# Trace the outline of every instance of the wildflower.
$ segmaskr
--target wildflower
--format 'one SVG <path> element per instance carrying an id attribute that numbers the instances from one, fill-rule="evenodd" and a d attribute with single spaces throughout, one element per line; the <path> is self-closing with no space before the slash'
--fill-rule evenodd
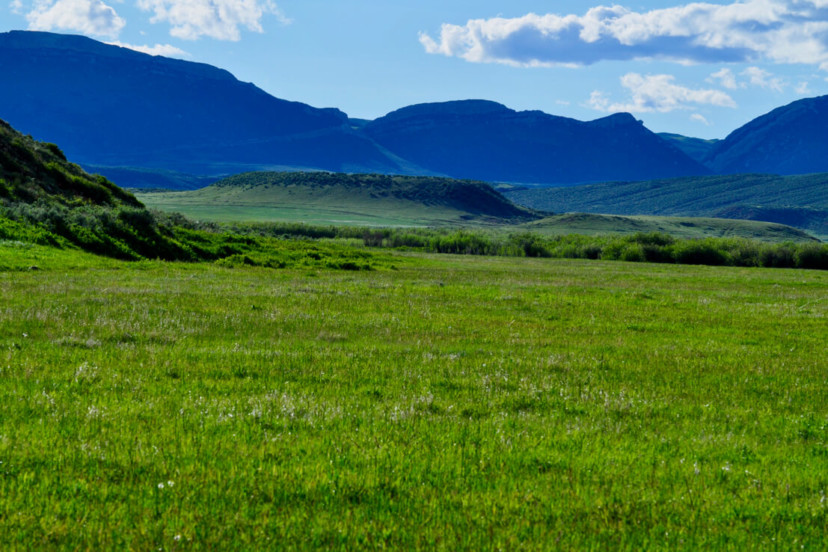
<path id="1" fill-rule="evenodd" d="M 174 486 L 174 482 L 172 480 L 168 480 L 167 482 L 167 486 L 169 487 L 173 487 Z"/>
<path id="2" fill-rule="evenodd" d="M 164 489 L 165 486 L 163 482 L 159 482 L 161 483 L 158 483 L 158 489 Z"/>
<path id="3" fill-rule="evenodd" d="M 176 534 L 174 537 L 174 541 L 179 541 L 181 540 L 181 536 L 180 534 Z"/>

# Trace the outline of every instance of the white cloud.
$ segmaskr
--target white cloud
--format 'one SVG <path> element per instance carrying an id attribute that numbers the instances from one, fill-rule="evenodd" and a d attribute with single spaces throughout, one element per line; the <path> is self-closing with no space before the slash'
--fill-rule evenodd
<path id="1" fill-rule="evenodd" d="M 151 19 L 152 23 L 166 22 L 171 25 L 170 35 L 181 39 L 194 40 L 204 36 L 221 40 L 239 41 L 241 27 L 256 32 L 263 32 L 261 21 L 266 14 L 274 15 L 283 23 L 290 22 L 279 9 L 276 4 L 269 0 L 138 0 L 137 4 L 140 9 L 154 13 Z"/>
<path id="2" fill-rule="evenodd" d="M 470 19 L 465 25 L 443 24 L 438 40 L 425 33 L 420 33 L 420 42 L 428 53 L 459 57 L 472 62 L 492 62 L 523 66 L 572 66 L 587 65 L 604 60 L 661 59 L 685 63 L 758 62 L 813 64 L 828 70 L 828 0 L 743 0 L 724 5 L 699 2 L 645 12 L 636 12 L 617 5 L 592 7 L 583 15 L 530 14 L 517 18 Z"/>
<path id="3" fill-rule="evenodd" d="M 178 58 L 190 58 L 191 54 L 174 46 L 167 44 L 155 44 L 154 46 L 144 45 L 136 45 L 128 44 L 117 41 L 110 42 L 108 44 L 125 48 L 155 56 L 160 56 Z"/>
<path id="4" fill-rule="evenodd" d="M 594 91 L 591 96 L 588 105 L 594 109 L 606 112 L 631 112 L 635 113 L 654 112 L 668 113 L 677 110 L 691 109 L 699 105 L 708 105 L 720 107 L 737 107 L 735 101 L 727 94 L 719 90 L 709 89 L 693 89 L 675 84 L 675 76 L 662 74 L 643 76 L 637 73 L 628 73 L 621 78 L 621 85 L 630 92 L 630 99 L 625 103 L 613 103 L 602 91 Z"/>
<path id="5" fill-rule="evenodd" d="M 23 4 L 21 0 L 12 0 L 9 5 L 12 12 L 17 15 L 22 15 L 24 8 Z"/>
<path id="6" fill-rule="evenodd" d="M 724 68 L 719 71 L 712 74 L 710 76 L 707 80 L 709 82 L 714 82 L 719 81 L 720 85 L 727 89 L 734 90 L 740 87 L 732 70 Z"/>
<path id="7" fill-rule="evenodd" d="M 706 126 L 711 126 L 711 123 L 702 115 L 698 113 L 695 113 L 690 116 L 690 120 L 704 124 Z"/>
<path id="8" fill-rule="evenodd" d="M 29 30 L 51 31 L 56 30 L 77 32 L 89 35 L 113 38 L 117 36 L 126 23 L 112 7 L 99 0 L 38 0 L 26 17 L 29 23 Z M 12 4 L 22 8 L 22 3 Z"/>
<path id="9" fill-rule="evenodd" d="M 763 88 L 767 88 L 777 92 L 782 92 L 785 86 L 785 84 L 783 80 L 772 75 L 772 73 L 757 67 L 750 67 L 740 73 L 740 75 L 746 77 L 751 85 Z"/>
<path id="10" fill-rule="evenodd" d="M 813 91 L 810 88 L 808 81 L 801 81 L 795 89 L 796 93 L 802 95 L 812 95 Z"/>
<path id="11" fill-rule="evenodd" d="M 745 89 L 751 86 L 769 89 L 781 93 L 788 84 L 782 79 L 775 76 L 770 72 L 755 66 L 751 66 L 739 73 L 738 76 L 744 79 L 738 79 L 736 74 L 729 68 L 724 68 L 712 74 L 707 78 L 707 82 L 716 83 L 729 90 Z"/>

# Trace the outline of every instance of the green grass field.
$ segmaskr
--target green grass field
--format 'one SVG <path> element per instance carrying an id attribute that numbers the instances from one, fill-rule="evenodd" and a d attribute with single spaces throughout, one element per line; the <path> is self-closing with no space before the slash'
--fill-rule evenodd
<path id="1" fill-rule="evenodd" d="M 58 549 L 130 550 L 393 549 L 687 549 L 824 549 L 828 525 L 828 375 L 824 350 L 828 337 L 828 273 L 821 271 L 722 268 L 543 259 L 438 256 L 377 252 L 379 270 L 360 272 L 307 269 L 224 268 L 209 264 L 112 261 L 77 252 L 0 241 L 0 547 L 5 550 Z"/>

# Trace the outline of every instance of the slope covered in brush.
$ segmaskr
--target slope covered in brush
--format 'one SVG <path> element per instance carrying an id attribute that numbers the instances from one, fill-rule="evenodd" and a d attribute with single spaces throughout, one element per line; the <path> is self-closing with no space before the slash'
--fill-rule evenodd
<path id="1" fill-rule="evenodd" d="M 73 246 L 92 252 L 123 259 L 154 258 L 187 259 L 192 257 L 192 253 L 173 238 L 171 230 L 159 225 L 154 218 L 136 198 L 103 177 L 90 175 L 74 164 L 70 163 L 56 144 L 38 142 L 16 131 L 4 121 L 0 121 L 0 239 L 19 239 L 51 245 Z"/>

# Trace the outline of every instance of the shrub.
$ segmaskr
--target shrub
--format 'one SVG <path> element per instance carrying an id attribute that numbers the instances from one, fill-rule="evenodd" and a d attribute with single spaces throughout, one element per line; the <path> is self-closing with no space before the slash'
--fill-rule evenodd
<path id="1" fill-rule="evenodd" d="M 805 244 L 798 247 L 794 255 L 794 260 L 796 268 L 828 270 L 828 244 Z"/>
<path id="2" fill-rule="evenodd" d="M 728 264 L 729 260 L 727 254 L 718 248 L 708 240 L 689 240 L 676 243 L 673 248 L 675 261 L 681 264 L 720 266 Z"/>

